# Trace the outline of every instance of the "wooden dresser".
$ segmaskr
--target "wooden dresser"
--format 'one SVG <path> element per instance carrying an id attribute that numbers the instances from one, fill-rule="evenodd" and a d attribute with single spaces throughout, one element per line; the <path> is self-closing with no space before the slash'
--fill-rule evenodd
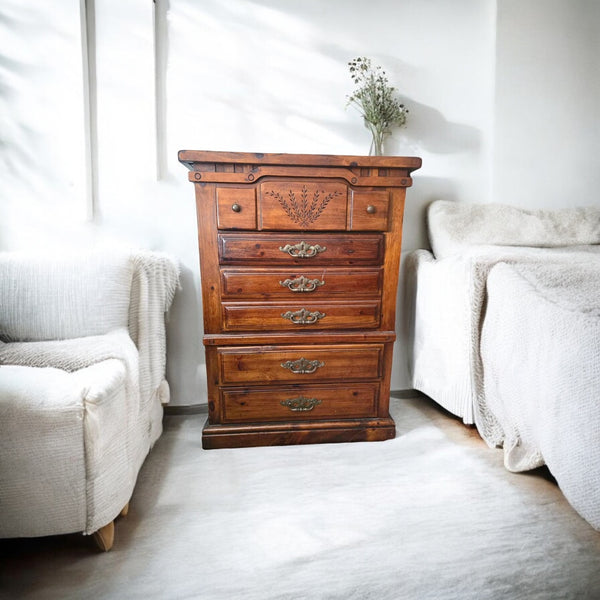
<path id="1" fill-rule="evenodd" d="M 412 184 L 410 173 L 422 165 L 419 157 L 371 157 L 213 152 L 180 150 L 178 159 L 190 169 L 189 180 L 194 183 L 197 211 L 208 390 L 208 419 L 202 437 L 204 448 L 331 442 L 384 440 L 395 436 L 395 425 L 388 412 L 405 189 Z"/>

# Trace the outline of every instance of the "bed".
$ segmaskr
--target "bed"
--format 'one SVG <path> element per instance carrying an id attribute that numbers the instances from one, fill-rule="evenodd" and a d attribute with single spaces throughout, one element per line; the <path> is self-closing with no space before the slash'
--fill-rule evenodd
<path id="1" fill-rule="evenodd" d="M 409 271 L 414 283 L 414 338 L 411 370 L 414 388 L 423 392 L 466 423 L 475 425 L 488 445 L 503 447 L 505 467 L 513 471 L 523 471 L 546 464 L 573 507 L 596 528 L 600 530 L 600 347 L 598 325 L 600 314 L 600 209 L 593 207 L 534 212 L 504 205 L 466 205 L 437 200 L 428 208 L 428 227 L 432 250 L 418 250 L 409 257 Z"/>

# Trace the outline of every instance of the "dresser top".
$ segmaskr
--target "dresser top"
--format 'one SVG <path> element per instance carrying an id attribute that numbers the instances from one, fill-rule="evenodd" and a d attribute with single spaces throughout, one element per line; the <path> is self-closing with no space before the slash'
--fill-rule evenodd
<path id="1" fill-rule="evenodd" d="M 191 170 L 198 170 L 197 164 L 250 164 L 258 166 L 292 166 L 321 167 L 344 167 L 348 168 L 365 167 L 402 169 L 409 173 L 421 167 L 422 162 L 420 157 L 326 155 L 306 154 L 263 153 L 180 150 L 178 154 L 179 161 Z"/>

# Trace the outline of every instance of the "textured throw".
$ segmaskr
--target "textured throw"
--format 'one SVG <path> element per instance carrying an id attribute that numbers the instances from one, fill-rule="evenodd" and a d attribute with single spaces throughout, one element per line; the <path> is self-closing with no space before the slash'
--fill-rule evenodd
<path id="1" fill-rule="evenodd" d="M 129 332 L 139 351 L 140 391 L 143 398 L 149 398 L 163 380 L 166 367 L 166 351 L 165 318 L 179 284 L 179 266 L 169 255 L 155 252 L 137 251 L 131 257 L 134 266 L 128 324 Z M 163 399 L 163 403 L 168 402 L 168 395 Z"/>
<path id="2" fill-rule="evenodd" d="M 129 350 L 131 343 L 127 329 L 117 329 L 107 334 L 69 339 L 33 342 L 17 342 L 0 344 L 0 365 L 14 365 L 41 368 L 54 368 L 69 372 L 76 371 L 111 358 L 117 359 L 129 364 L 137 370 L 137 360 L 130 360 L 129 355 L 133 353 Z"/>
<path id="3" fill-rule="evenodd" d="M 592 260 L 596 265 L 600 260 L 600 246 L 577 246 L 551 249 L 490 246 L 472 246 L 459 255 L 436 260 L 431 253 L 425 250 L 416 251 L 409 257 L 408 270 L 416 281 L 415 306 L 415 337 L 413 345 L 413 387 L 429 395 L 448 410 L 462 417 L 466 423 L 475 423 L 486 440 L 492 445 L 502 445 L 502 431 L 494 417 L 486 407 L 483 383 L 483 367 L 480 354 L 480 336 L 486 300 L 486 281 L 491 269 L 498 263 L 521 264 L 553 263 L 585 266 Z"/>
<path id="4" fill-rule="evenodd" d="M 503 444 L 505 467 L 512 471 L 523 471 L 547 464 L 566 497 L 575 509 L 599 531 L 600 524 L 600 259 L 584 264 L 499 264 L 492 269 L 487 280 L 488 298 L 481 342 L 481 355 L 484 366 L 485 411 L 494 415 Z"/>
<path id="5" fill-rule="evenodd" d="M 466 204 L 440 200 L 432 203 L 428 210 L 428 223 L 430 243 L 434 254 L 437 259 L 459 254 L 475 245 L 525 246 L 536 247 L 554 247 L 578 245 L 600 244 L 600 207 L 569 208 L 558 210 L 529 210 L 501 204 Z"/>

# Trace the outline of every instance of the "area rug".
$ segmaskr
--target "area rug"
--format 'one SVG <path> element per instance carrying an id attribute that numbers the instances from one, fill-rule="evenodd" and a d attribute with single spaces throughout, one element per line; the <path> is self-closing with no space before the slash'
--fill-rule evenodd
<path id="1" fill-rule="evenodd" d="M 392 400 L 392 413 L 398 428 L 397 438 L 384 442 L 213 450 L 201 450 L 203 415 L 166 417 L 165 432 L 143 466 L 128 517 L 117 521 L 115 548 L 108 554 L 95 554 L 78 535 L 39 541 L 40 547 L 22 542 L 4 543 L 2 549 L 12 549 L 12 556 L 0 566 L 0 597 L 41 598 L 93 598 L 236 600 L 417 600 L 522 599 L 532 600 L 600 598 L 600 536 L 572 510 L 547 472 L 519 475 L 503 470 L 501 451 L 487 448 L 475 432 L 422 398 Z"/>

